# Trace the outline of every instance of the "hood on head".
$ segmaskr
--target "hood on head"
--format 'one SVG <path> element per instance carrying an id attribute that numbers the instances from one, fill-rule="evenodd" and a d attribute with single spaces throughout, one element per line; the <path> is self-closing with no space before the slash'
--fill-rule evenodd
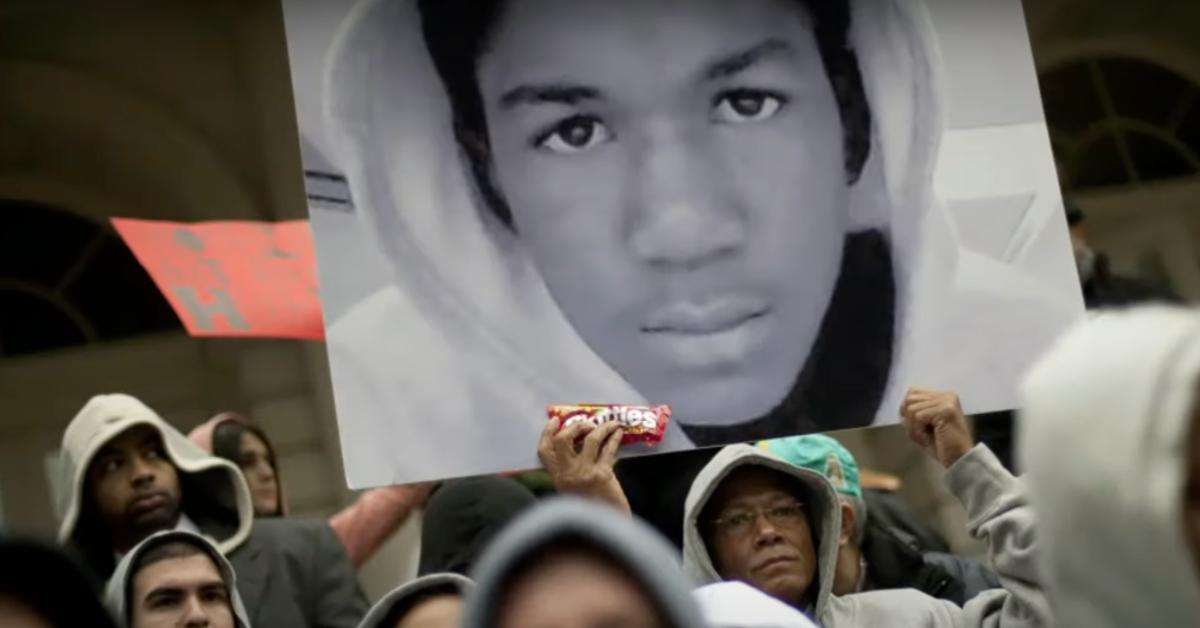
<path id="1" fill-rule="evenodd" d="M 58 538 L 61 543 L 73 545 L 98 569 L 97 561 L 109 561 L 114 554 L 107 537 L 95 529 L 83 530 L 80 526 L 85 507 L 88 467 L 95 456 L 105 444 L 131 428 L 145 424 L 159 432 L 166 453 L 178 472 L 182 494 L 182 511 L 206 534 L 212 535 L 219 550 L 227 553 L 239 546 L 250 532 L 253 519 L 253 509 L 248 489 L 239 469 L 230 462 L 211 456 L 199 448 L 147 406 L 132 396 L 120 393 L 97 395 L 89 400 L 66 428 L 62 441 L 58 481 L 63 488 L 57 509 L 60 519 Z M 111 569 L 104 568 L 99 575 L 106 576 Z"/>
<path id="2" fill-rule="evenodd" d="M 359 628 L 393 628 L 395 626 L 381 623 L 398 607 L 402 605 L 411 607 L 417 601 L 423 598 L 444 593 L 455 593 L 464 597 L 474 588 L 474 583 L 467 577 L 453 573 L 440 573 L 423 576 L 409 582 L 389 592 L 372 607 L 359 625 Z"/>
<path id="3" fill-rule="evenodd" d="M 468 628 L 493 626 L 503 601 L 502 595 L 514 573 L 529 566 L 530 559 L 543 550 L 565 541 L 578 542 L 605 555 L 638 579 L 642 589 L 653 602 L 669 624 L 677 628 L 705 627 L 686 580 L 679 569 L 678 558 L 666 542 L 644 523 L 621 514 L 610 507 L 574 498 L 559 497 L 547 500 L 523 515 L 497 537 L 482 557 L 474 573 L 477 588 L 468 601 L 463 625 Z"/>
<path id="4" fill-rule="evenodd" d="M 215 438 L 218 428 L 225 423 L 232 422 L 248 426 L 253 425 L 250 420 L 239 413 L 231 411 L 227 411 L 217 414 L 188 433 L 188 438 L 194 443 L 209 454 L 215 454 Z M 279 516 L 287 516 L 289 512 L 287 497 L 280 470 L 276 466 L 275 475 L 278 490 Z M 275 455 L 273 444 L 264 437 L 264 442 L 273 455 Z M 238 461 L 232 461 L 236 466 Z M 276 465 L 278 461 L 276 456 Z"/>
<path id="5" fill-rule="evenodd" d="M 700 520 L 708 503 L 722 482 L 739 468 L 750 466 L 762 467 L 779 473 L 795 481 L 806 493 L 804 501 L 808 506 L 809 525 L 819 537 L 814 540 L 817 562 L 817 571 L 813 585 L 818 588 L 813 616 L 820 616 L 831 594 L 837 557 L 841 514 L 837 494 L 827 479 L 815 471 L 794 466 L 763 449 L 747 445 L 732 445 L 724 448 L 702 469 L 693 482 L 686 500 L 684 519 L 684 569 L 697 585 L 723 581 L 705 541 Z"/>
<path id="6" fill-rule="evenodd" d="M 584 397 L 636 400 L 642 397 L 592 351 L 565 320 L 518 240 L 480 201 L 456 143 L 445 93 L 425 48 L 414 3 L 410 0 L 365 0 L 356 6 L 339 31 L 325 68 L 325 111 L 339 168 L 347 174 L 358 212 L 391 265 L 396 287 L 450 336 L 497 361 L 495 372 L 507 373 L 509 384 L 540 392 L 542 400 Z M 897 326 L 937 329 L 936 322 L 912 319 L 940 315 L 937 307 L 920 312 L 908 311 L 914 294 L 946 291 L 958 255 L 948 217 L 933 199 L 933 175 L 942 127 L 940 55 L 925 3 L 902 0 L 850 0 L 852 15 L 849 38 L 855 47 L 872 111 L 872 149 L 851 203 L 851 232 L 869 228 L 884 232 L 891 244 L 897 283 Z M 883 404 L 899 403 L 900 385 L 892 383 Z M 904 347 L 899 347 L 897 360 L 906 360 Z M 452 254 L 465 248 L 471 255 Z M 927 246 L 933 240 L 945 246 Z"/>
<path id="7" fill-rule="evenodd" d="M 1051 602 L 1061 626 L 1099 628 L 1131 626 L 1193 626 L 1200 615 L 1200 581 L 1185 539 L 1183 512 L 1189 428 L 1200 381 L 1200 310 L 1179 308 L 1153 307 L 1101 314 L 1068 332 L 1033 368 L 1023 382 L 1018 449 L 1028 477 L 1032 503 L 1038 515 L 1039 550 Z"/>
<path id="8" fill-rule="evenodd" d="M 430 497 L 425 507 L 421 533 L 419 574 L 452 572 L 466 574 L 493 538 L 518 515 L 537 501 L 532 492 L 513 478 L 495 476 L 482 476 L 449 481 L 441 485 Z"/>
<path id="9" fill-rule="evenodd" d="M 217 427 L 229 421 L 245 424 L 249 423 L 248 419 L 236 412 L 229 411 L 217 414 L 188 433 L 188 438 L 199 447 L 210 454 L 214 453 L 214 437 Z"/>
<path id="10" fill-rule="evenodd" d="M 149 536 L 122 558 L 107 585 L 105 595 L 107 605 L 121 627 L 133 626 L 132 610 L 130 606 L 134 573 L 133 566 L 146 552 L 171 542 L 183 542 L 201 549 L 215 564 L 230 594 L 230 603 L 237 622 L 237 628 L 250 628 L 248 616 L 236 586 L 236 575 L 230 563 L 208 539 L 190 532 L 182 531 L 164 531 Z"/>

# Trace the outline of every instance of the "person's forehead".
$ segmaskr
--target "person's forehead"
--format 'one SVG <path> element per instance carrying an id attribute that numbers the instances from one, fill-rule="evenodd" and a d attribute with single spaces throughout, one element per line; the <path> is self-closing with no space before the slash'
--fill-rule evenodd
<path id="1" fill-rule="evenodd" d="M 796 43 L 794 53 L 814 49 L 810 17 L 801 0 L 740 0 L 734 4 L 721 0 L 596 0 L 510 0 L 492 34 L 488 56 L 482 60 L 485 68 L 494 56 L 501 60 L 500 73 L 547 80 L 568 80 L 576 77 L 562 74 L 576 70 L 598 78 L 608 74 L 629 74 L 654 59 L 689 60 L 688 67 L 671 68 L 686 72 L 694 71 L 691 63 L 735 53 L 768 40 Z"/>
<path id="2" fill-rule="evenodd" d="M 720 483 L 713 495 L 712 506 L 717 509 L 740 502 L 781 497 L 801 498 L 801 489 L 795 481 L 778 471 L 758 465 L 744 465 L 730 472 Z"/>
<path id="3" fill-rule="evenodd" d="M 135 588 L 144 596 L 158 590 L 169 589 L 189 589 L 224 583 L 219 570 L 211 557 L 204 553 L 183 557 L 169 558 L 152 563 L 139 570 L 135 577 Z"/>
<path id="4" fill-rule="evenodd" d="M 140 448 L 147 445 L 156 445 L 161 443 L 162 439 L 161 434 L 152 425 L 140 424 L 131 427 L 119 433 L 104 444 L 101 448 L 99 454 L 122 451 Z"/>

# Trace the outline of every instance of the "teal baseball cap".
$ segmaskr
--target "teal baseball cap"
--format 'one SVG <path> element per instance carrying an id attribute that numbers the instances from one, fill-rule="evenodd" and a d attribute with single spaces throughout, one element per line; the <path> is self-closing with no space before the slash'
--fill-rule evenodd
<path id="1" fill-rule="evenodd" d="M 827 478 L 838 493 L 859 499 L 863 499 L 859 468 L 852 454 L 836 440 L 827 436 L 815 434 L 789 437 L 758 442 L 758 446 L 790 464 L 820 473 Z"/>

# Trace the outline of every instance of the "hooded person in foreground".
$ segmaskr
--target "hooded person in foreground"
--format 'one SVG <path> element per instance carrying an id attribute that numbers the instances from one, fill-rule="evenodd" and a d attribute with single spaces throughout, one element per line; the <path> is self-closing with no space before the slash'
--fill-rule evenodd
<path id="1" fill-rule="evenodd" d="M 703 628 L 707 626 L 669 545 L 647 525 L 619 514 L 608 507 L 575 498 L 567 497 L 548 499 L 517 519 L 512 525 L 501 533 L 481 558 L 473 575 L 478 588 L 468 597 L 463 628 L 597 628 L 616 625 L 626 628 Z"/>
<path id="2" fill-rule="evenodd" d="M 347 173 L 355 204 L 391 265 L 393 282 L 331 326 L 329 341 L 333 374 L 351 485 L 366 485 L 527 467 L 538 421 L 547 404 L 587 399 L 672 405 L 676 412 L 663 449 L 677 449 L 868 424 L 898 404 L 911 365 L 990 406 L 1009 396 L 990 382 L 1013 381 L 1025 362 L 1079 311 L 1078 294 L 1061 294 L 958 246 L 948 215 L 932 196 L 932 178 L 942 124 L 939 61 L 925 3 L 896 0 L 699 0 L 692 2 L 588 0 L 426 1 L 368 0 L 351 12 L 328 62 L 326 107 L 340 168 Z"/>
<path id="3" fill-rule="evenodd" d="M 0 536 L 0 604 L 0 624 L 8 628 L 115 628 L 115 624 L 101 601 L 97 584 L 76 561 L 64 554 L 62 550 L 36 542 Z"/>
<path id="4" fill-rule="evenodd" d="M 208 452 L 232 462 L 240 467 L 250 489 L 256 517 L 282 517 L 288 515 L 288 504 L 274 449 L 266 433 L 244 417 L 234 412 L 223 412 L 191 431 L 188 436 L 190 440 Z M 364 492 L 351 504 L 330 518 L 329 523 L 345 547 L 354 565 L 360 567 L 400 528 L 416 508 L 422 504 L 428 495 L 428 487 L 421 485 L 400 485 L 378 488 Z"/>
<path id="5" fill-rule="evenodd" d="M 458 628 L 460 624 L 464 597 L 473 589 L 473 582 L 465 576 L 452 573 L 440 573 L 426 575 L 406 583 L 388 593 L 373 606 L 358 628 Z"/>
<path id="6" fill-rule="evenodd" d="M 323 628 L 355 627 L 367 608 L 345 549 L 326 523 L 287 519 L 254 520 L 250 495 L 239 469 L 230 462 L 206 454 L 136 398 L 122 394 L 104 394 L 90 399 L 67 427 L 63 437 L 60 476 L 62 495 L 59 541 L 78 550 L 96 575 L 107 579 L 118 561 L 137 544 L 155 532 L 175 529 L 204 535 L 228 558 L 238 574 L 238 589 L 254 625 Z"/>
<path id="7" fill-rule="evenodd" d="M 197 534 L 181 531 L 166 531 L 153 534 L 124 556 L 111 577 L 106 592 L 107 603 L 122 628 L 169 628 L 177 626 L 216 628 L 251 628 L 242 600 L 236 589 L 236 579 L 232 566 L 210 542 Z"/>
<path id="8" fill-rule="evenodd" d="M 1160 306 L 1101 314 L 1065 335 L 1029 373 L 1023 385 L 1018 431 L 1019 456 L 1029 478 L 1032 503 L 1038 514 L 1039 554 L 1050 600 L 1060 628 L 1122 628 L 1130 626 L 1193 628 L 1200 619 L 1200 398 L 1200 310 Z"/>
<path id="9" fill-rule="evenodd" d="M 1021 482 L 1009 474 L 985 446 L 974 444 L 956 394 L 914 389 L 907 396 L 901 413 L 909 436 L 948 469 L 945 481 L 966 508 L 971 535 L 987 543 L 990 562 L 1004 588 L 982 593 L 961 607 L 913 589 L 892 589 L 838 596 L 831 593 L 836 576 L 841 508 L 834 488 L 823 474 L 795 466 L 759 448 L 737 444 L 723 448 L 695 478 L 684 509 L 684 568 L 697 584 L 725 581 L 743 581 L 801 610 L 826 628 L 892 627 L 899 628 L 1029 628 L 1053 626 L 1034 563 L 1035 545 L 1033 519 Z M 570 426 L 560 432 L 551 420 L 539 445 L 539 455 L 561 490 L 591 496 L 628 513 L 628 505 L 610 465 L 622 432 L 611 423 L 600 427 Z"/>

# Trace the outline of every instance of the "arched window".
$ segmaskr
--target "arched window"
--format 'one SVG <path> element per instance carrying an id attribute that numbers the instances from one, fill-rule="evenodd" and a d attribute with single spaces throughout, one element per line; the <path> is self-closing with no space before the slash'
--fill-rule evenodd
<path id="1" fill-rule="evenodd" d="M 1128 58 L 1110 57 L 1076 62 L 1051 70 L 1039 78 L 1052 141 L 1064 185 L 1073 189 L 1122 186 L 1200 174 L 1200 88 L 1179 75 L 1156 65 Z"/>
<path id="2" fill-rule="evenodd" d="M 147 333 L 182 328 L 165 299 L 114 231 L 64 210 L 32 202 L 0 199 L 0 357 L 20 355 L 92 342 L 111 340 Z"/>

